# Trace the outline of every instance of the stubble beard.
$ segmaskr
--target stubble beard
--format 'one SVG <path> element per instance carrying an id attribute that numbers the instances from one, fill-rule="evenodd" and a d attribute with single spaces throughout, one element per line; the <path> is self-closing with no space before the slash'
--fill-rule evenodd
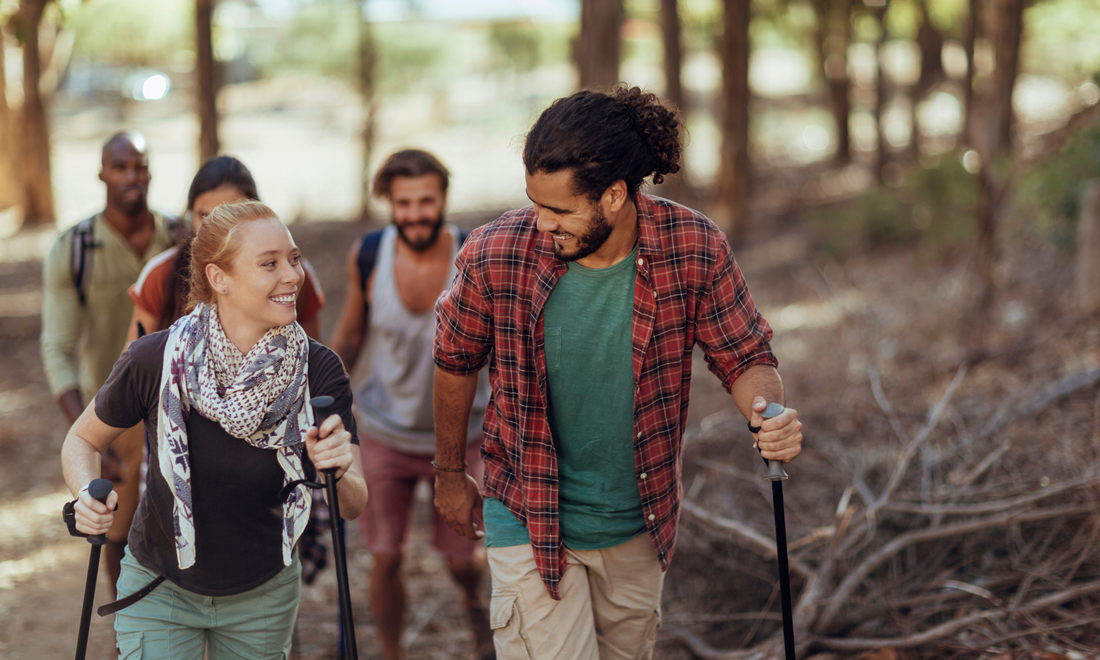
<path id="1" fill-rule="evenodd" d="M 432 232 L 427 238 L 421 241 L 411 241 L 405 233 L 404 228 L 399 224 L 395 222 L 393 223 L 397 230 L 399 237 L 404 244 L 415 252 L 424 252 L 431 248 L 437 241 L 441 232 L 444 222 L 444 216 L 442 212 L 432 227 Z"/>
<path id="2" fill-rule="evenodd" d="M 595 214 L 590 225 L 583 235 L 577 236 L 577 245 L 573 252 L 567 253 L 555 240 L 554 245 L 554 252 L 556 257 L 563 261 L 572 262 L 589 256 L 602 247 L 611 235 L 613 228 L 611 224 L 607 222 L 606 216 L 598 204 L 592 204 Z"/>

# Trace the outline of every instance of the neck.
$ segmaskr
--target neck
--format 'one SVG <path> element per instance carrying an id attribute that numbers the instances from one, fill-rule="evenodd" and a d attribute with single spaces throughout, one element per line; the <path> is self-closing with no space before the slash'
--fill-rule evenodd
<path id="1" fill-rule="evenodd" d="M 608 214 L 607 219 L 613 226 L 612 232 L 605 243 L 596 251 L 587 257 L 577 260 L 577 263 L 588 268 L 598 269 L 610 267 L 620 262 L 632 253 L 638 234 L 638 219 L 637 208 L 632 200 L 628 200 L 616 215 Z"/>
<path id="2" fill-rule="evenodd" d="M 106 219 L 122 236 L 128 236 L 148 227 L 153 222 L 152 214 L 146 206 L 131 214 L 109 202 L 104 213 Z"/>
<path id="3" fill-rule="evenodd" d="M 216 312 L 220 323 L 227 337 L 242 354 L 247 354 L 266 333 L 269 328 L 255 322 L 236 313 L 231 306 L 216 305 Z"/>

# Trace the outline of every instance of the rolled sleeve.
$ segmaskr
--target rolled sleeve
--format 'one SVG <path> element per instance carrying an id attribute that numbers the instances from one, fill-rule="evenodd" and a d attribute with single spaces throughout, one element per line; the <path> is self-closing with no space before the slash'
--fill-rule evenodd
<path id="1" fill-rule="evenodd" d="M 72 232 L 67 232 L 56 240 L 43 265 L 44 299 L 42 313 L 42 329 L 40 339 L 40 351 L 51 393 L 56 398 L 66 391 L 80 388 L 76 357 L 77 344 L 84 321 L 84 310 L 80 303 L 70 272 L 70 256 Z"/>
<path id="2" fill-rule="evenodd" d="M 436 305 L 436 329 L 433 353 L 434 361 L 439 368 L 452 374 L 462 376 L 476 373 L 486 365 L 492 347 L 494 322 L 491 297 L 484 286 L 478 256 L 478 232 L 474 232 L 467 241 L 456 260 L 457 274 L 449 289 L 443 293 Z"/>
<path id="3" fill-rule="evenodd" d="M 720 239 L 715 247 L 719 257 L 708 294 L 701 299 L 697 317 L 697 342 L 703 350 L 709 368 L 720 380 L 727 391 L 731 390 L 734 381 L 750 367 L 763 364 L 778 367 L 778 362 L 769 345 L 773 333 L 771 327 L 756 308 L 740 270 L 726 241 Z"/>

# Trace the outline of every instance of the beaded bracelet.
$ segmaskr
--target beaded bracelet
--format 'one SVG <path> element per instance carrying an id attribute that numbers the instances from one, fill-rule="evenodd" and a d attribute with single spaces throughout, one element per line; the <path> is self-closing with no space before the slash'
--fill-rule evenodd
<path id="1" fill-rule="evenodd" d="M 465 472 L 468 464 L 464 462 L 462 468 L 453 468 L 443 467 L 436 464 L 434 460 L 431 463 L 432 467 L 437 471 L 448 472 Z"/>

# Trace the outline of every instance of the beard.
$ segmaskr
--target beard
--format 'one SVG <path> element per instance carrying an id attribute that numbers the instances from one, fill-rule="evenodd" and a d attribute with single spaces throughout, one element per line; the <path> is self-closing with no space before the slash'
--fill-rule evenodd
<path id="1" fill-rule="evenodd" d="M 423 252 L 427 250 L 435 244 L 438 238 L 444 223 L 445 218 L 442 212 L 435 221 L 427 220 L 403 224 L 393 223 L 397 230 L 400 239 L 411 249 L 416 252 Z M 419 240 L 411 240 L 409 236 L 405 233 L 405 226 L 431 226 L 432 232 L 427 238 Z"/>
<path id="2" fill-rule="evenodd" d="M 602 247 L 612 233 L 613 227 L 607 220 L 599 204 L 593 204 L 594 216 L 589 226 L 583 235 L 576 236 L 577 244 L 572 252 L 566 252 L 555 240 L 554 245 L 555 256 L 562 261 L 571 262 L 587 257 Z"/>

